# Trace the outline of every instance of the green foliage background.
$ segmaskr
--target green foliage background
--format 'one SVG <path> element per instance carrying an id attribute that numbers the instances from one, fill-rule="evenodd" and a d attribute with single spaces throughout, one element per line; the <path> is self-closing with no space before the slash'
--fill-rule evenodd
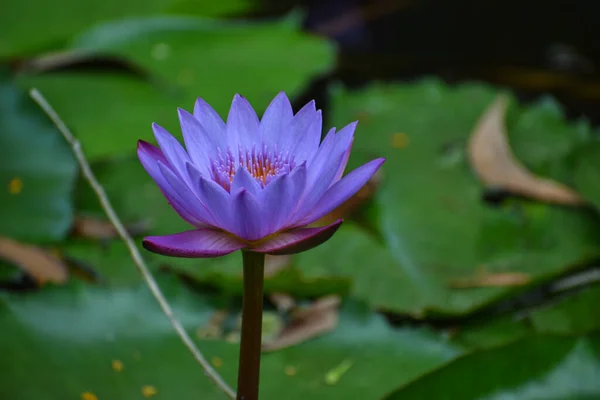
<path id="1" fill-rule="evenodd" d="M 265 399 L 360 399 L 600 399 L 599 284 L 557 294 L 548 289 L 559 279 L 592 266 L 600 257 L 600 189 L 600 146 L 597 133 L 585 121 L 567 122 L 559 104 L 549 97 L 525 107 L 512 98 L 506 123 L 513 152 L 533 172 L 574 187 L 591 205 L 568 208 L 517 198 L 493 206 L 481 200 L 485 189 L 468 164 L 466 144 L 476 120 L 502 90 L 482 83 L 452 86 L 432 78 L 409 84 L 373 83 L 353 91 L 333 81 L 328 88 L 327 128 L 359 120 L 350 169 L 378 155 L 387 158 L 377 192 L 354 220 L 347 221 L 333 239 L 317 249 L 290 258 L 289 267 L 266 280 L 267 293 L 285 292 L 302 301 L 333 293 L 344 295 L 339 326 L 324 336 L 263 356 L 261 395 Z M 78 399 L 87 391 L 101 399 L 141 399 L 143 386 L 154 386 L 157 399 L 223 399 L 185 350 L 139 277 L 123 244 L 116 239 L 106 242 L 74 237 L 71 232 L 75 215 L 103 216 L 96 198 L 79 175 L 75 160 L 59 133 L 26 94 L 32 86 L 41 91 L 76 134 L 122 220 L 128 223 L 144 220 L 151 223 L 150 234 L 170 234 L 186 228 L 137 161 L 134 151 L 138 139 L 153 141 L 150 125 L 153 120 L 180 136 L 175 108 L 192 109 L 196 96 L 204 97 L 224 118 L 234 93 L 242 93 L 262 113 L 273 95 L 284 89 L 296 102 L 312 83 L 335 68 L 336 50 L 331 42 L 302 32 L 297 14 L 279 20 L 251 21 L 232 17 L 252 11 L 253 3 L 243 0 L 204 2 L 184 0 L 73 1 L 4 0 L 0 6 L 0 69 L 0 235 L 46 247 L 94 271 L 94 282 L 73 275 L 67 284 L 24 291 L 0 290 L 0 399 Z M 170 259 L 144 253 L 183 324 L 192 333 L 206 325 L 216 310 L 238 311 L 241 287 L 240 254 L 213 260 Z M 224 337 L 196 340 L 198 345 L 231 385 L 235 382 L 238 347 Z M 487 273 L 526 273 L 532 281 L 526 286 L 455 288 L 453 281 L 476 277 L 483 265 Z M 8 281 L 22 276 L 14 265 L 1 264 L 0 275 Z M 351 366 L 334 383 L 325 379 L 342 364 Z M 545 289 L 547 293 L 535 302 L 522 301 L 523 295 Z M 407 147 L 391 146 L 394 133 L 407 135 Z M 16 194 L 9 189 L 15 178 L 23 184 Z M 123 371 L 112 368 L 114 359 L 123 363 Z"/>

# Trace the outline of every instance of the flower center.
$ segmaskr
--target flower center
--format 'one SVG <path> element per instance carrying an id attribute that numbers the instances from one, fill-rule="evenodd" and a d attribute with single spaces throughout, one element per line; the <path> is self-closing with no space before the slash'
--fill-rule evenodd
<path id="1" fill-rule="evenodd" d="M 294 157 L 287 152 L 278 151 L 276 147 L 270 150 L 267 145 L 263 144 L 262 148 L 254 145 L 251 148 L 239 146 L 237 152 L 232 151 L 229 147 L 224 154 L 219 148 L 216 158 L 210 160 L 211 165 L 212 179 L 228 191 L 230 191 L 232 182 L 236 173 L 240 167 L 244 167 L 256 180 L 263 188 L 277 176 L 290 172 L 295 167 Z"/>

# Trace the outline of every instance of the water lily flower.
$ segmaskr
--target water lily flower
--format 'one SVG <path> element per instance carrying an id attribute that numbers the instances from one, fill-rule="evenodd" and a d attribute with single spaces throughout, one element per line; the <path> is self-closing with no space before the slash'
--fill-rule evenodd
<path id="1" fill-rule="evenodd" d="M 160 149 L 142 140 L 138 144 L 138 155 L 142 164 L 176 212 L 195 229 L 164 236 L 151 236 L 144 239 L 144 247 L 153 252 L 169 256 L 198 258 L 222 256 L 240 249 L 269 254 L 291 254 L 310 249 L 329 239 L 341 224 L 342 220 L 320 227 L 308 226 L 333 210 L 352 196 L 368 181 L 384 162 L 382 158 L 373 160 L 342 177 L 350 154 L 356 122 L 350 124 L 338 131 L 331 129 L 321 143 L 322 117 L 313 100 L 294 115 L 289 99 L 283 92 L 275 97 L 260 120 L 248 101 L 238 94 L 234 97 L 226 124 L 212 107 L 199 97 L 192 114 L 179 108 L 179 118 L 186 149 L 161 126 L 153 123 L 153 130 Z"/>

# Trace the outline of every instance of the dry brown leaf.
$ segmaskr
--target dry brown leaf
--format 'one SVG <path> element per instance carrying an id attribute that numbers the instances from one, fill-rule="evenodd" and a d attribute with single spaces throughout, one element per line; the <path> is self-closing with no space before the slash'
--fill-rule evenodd
<path id="1" fill-rule="evenodd" d="M 527 170 L 513 154 L 508 143 L 504 121 L 508 102 L 506 96 L 499 96 L 480 118 L 472 133 L 468 146 L 468 153 L 471 165 L 482 182 L 489 186 L 506 189 L 507 191 L 550 203 L 569 205 L 581 205 L 584 201 L 575 191 L 556 181 L 535 176 Z"/>
<path id="2" fill-rule="evenodd" d="M 276 307 L 279 312 L 288 312 L 293 309 L 296 305 L 294 298 L 288 294 L 276 292 L 269 295 L 270 300 Z"/>
<path id="3" fill-rule="evenodd" d="M 74 235 L 90 239 L 109 239 L 118 237 L 118 233 L 114 227 L 109 221 L 86 216 L 77 216 L 74 221 L 73 230 Z M 126 226 L 127 231 L 134 236 L 147 231 L 149 227 L 145 220 L 137 223 Z"/>
<path id="4" fill-rule="evenodd" d="M 49 282 L 59 284 L 65 283 L 68 278 L 68 268 L 60 258 L 41 248 L 34 246 L 21 243 L 5 237 L 0 237 L 0 258 L 10 262 L 20 267 L 36 281 L 40 286 Z"/>
<path id="5" fill-rule="evenodd" d="M 485 272 L 473 277 L 465 278 L 453 280 L 449 285 L 454 288 L 467 288 L 490 287 L 500 287 L 521 286 L 530 283 L 531 278 L 528 274 L 516 272 L 496 273 L 485 273 Z"/>
<path id="6" fill-rule="evenodd" d="M 293 314 L 291 322 L 282 330 L 280 335 L 273 341 L 263 344 L 263 351 L 273 351 L 277 350 L 301 343 L 331 331 L 337 326 L 338 320 L 338 311 L 341 301 L 339 296 L 332 295 L 320 299 L 316 301 L 309 307 L 297 311 Z"/>

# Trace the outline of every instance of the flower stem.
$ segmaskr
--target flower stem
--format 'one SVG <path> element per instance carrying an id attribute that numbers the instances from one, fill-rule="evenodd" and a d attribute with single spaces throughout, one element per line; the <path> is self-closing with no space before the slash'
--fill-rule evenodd
<path id="1" fill-rule="evenodd" d="M 246 251 L 242 251 L 243 259 L 243 300 L 242 321 L 240 355 L 239 362 L 238 377 L 237 400 L 257 400 L 259 391 L 262 322 L 263 300 L 264 262 L 265 258 L 264 254 Z"/>

